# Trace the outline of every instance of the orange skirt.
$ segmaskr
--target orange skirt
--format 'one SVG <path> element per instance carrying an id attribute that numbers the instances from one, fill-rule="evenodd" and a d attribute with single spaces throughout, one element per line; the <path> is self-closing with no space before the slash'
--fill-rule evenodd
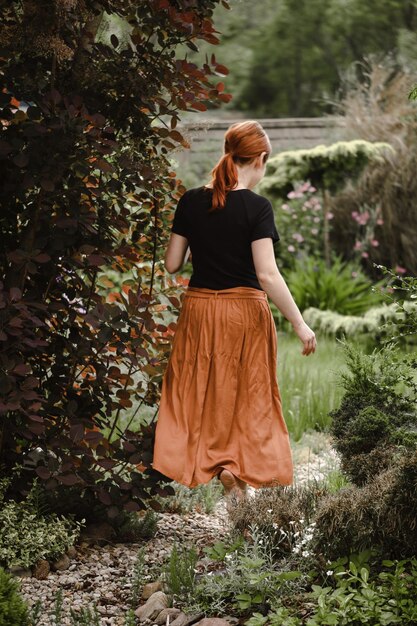
<path id="1" fill-rule="evenodd" d="M 163 377 L 159 413 L 155 433 L 152 468 L 179 483 L 192 487 L 208 482 L 224 468 L 255 488 L 292 484 L 293 479 L 293 464 L 288 432 L 282 413 L 281 397 L 277 380 L 277 334 L 266 292 L 250 287 L 236 287 L 222 290 L 188 287 L 185 293 L 167 366 Z"/>

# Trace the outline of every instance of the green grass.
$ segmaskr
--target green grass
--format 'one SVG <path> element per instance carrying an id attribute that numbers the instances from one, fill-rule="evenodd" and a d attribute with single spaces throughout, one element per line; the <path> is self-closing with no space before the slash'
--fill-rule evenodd
<path id="1" fill-rule="evenodd" d="M 278 332 L 278 382 L 281 393 L 284 417 L 291 436 L 294 441 L 299 441 L 305 432 L 312 430 L 327 431 L 331 422 L 329 411 L 338 406 L 344 391 L 337 381 L 337 375 L 340 370 L 345 368 L 343 351 L 341 346 L 335 339 L 317 336 L 317 345 L 316 352 L 307 356 L 302 355 L 302 344 L 296 335 Z"/>

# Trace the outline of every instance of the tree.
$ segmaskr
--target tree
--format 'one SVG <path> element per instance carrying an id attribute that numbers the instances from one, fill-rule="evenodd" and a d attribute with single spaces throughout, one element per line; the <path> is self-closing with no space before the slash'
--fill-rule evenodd
<path id="1" fill-rule="evenodd" d="M 326 102 L 340 88 L 342 75 L 353 62 L 361 61 L 369 54 L 383 55 L 397 49 L 400 34 L 406 31 L 412 33 L 417 29 L 417 14 L 415 0 L 370 0 L 366 3 L 359 0 L 282 0 L 278 6 L 275 17 L 258 35 L 253 46 L 254 53 L 252 65 L 238 106 L 259 115 L 275 117 L 284 116 L 311 116 L 320 115 L 328 109 Z M 356 68 L 360 78 L 361 66 Z"/>
<path id="2" fill-rule="evenodd" d="M 169 151 L 189 144 L 176 128 L 181 111 L 206 109 L 209 103 L 221 104 L 231 99 L 217 79 L 229 71 L 212 56 L 200 67 L 175 54 L 178 45 L 185 42 L 192 50 L 197 39 L 218 43 L 211 17 L 217 0 L 202 3 L 197 0 L 79 0 L 1 1 L 2 29 L 0 35 L 0 117 L 2 128 L 0 147 L 0 224 L 2 233 L 0 299 L 0 413 L 1 417 L 0 462 L 9 474 L 19 465 L 29 471 L 14 473 L 13 490 L 24 492 L 36 473 L 49 491 L 65 485 L 95 495 L 114 517 L 119 506 L 129 511 L 145 507 L 144 499 L 160 490 L 157 473 L 151 472 L 152 426 L 135 429 L 130 426 L 141 406 L 157 404 L 162 373 L 175 325 L 164 322 L 181 304 L 174 288 L 162 295 L 157 288 L 161 247 L 165 244 L 173 204 L 183 188 L 170 168 Z M 117 270 L 124 278 L 120 290 L 106 277 L 107 270 Z M 114 18 L 119 22 L 119 35 L 102 27 Z"/>

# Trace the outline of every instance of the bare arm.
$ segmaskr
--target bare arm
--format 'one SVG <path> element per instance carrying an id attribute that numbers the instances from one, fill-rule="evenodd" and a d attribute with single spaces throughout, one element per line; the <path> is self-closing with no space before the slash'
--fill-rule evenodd
<path id="1" fill-rule="evenodd" d="M 277 266 L 273 246 L 272 239 L 268 237 L 256 240 L 251 243 L 253 259 L 258 280 L 262 288 L 284 316 L 292 325 L 296 333 L 304 345 L 302 354 L 307 355 L 316 350 L 316 341 L 315 334 L 304 321 L 301 313 L 293 298 L 289 289 Z"/>
<path id="2" fill-rule="evenodd" d="M 187 262 L 190 252 L 189 246 L 187 238 L 175 233 L 171 232 L 169 242 L 165 253 L 164 262 L 166 270 L 170 273 L 174 273 L 179 271 L 183 265 L 183 264 Z"/>

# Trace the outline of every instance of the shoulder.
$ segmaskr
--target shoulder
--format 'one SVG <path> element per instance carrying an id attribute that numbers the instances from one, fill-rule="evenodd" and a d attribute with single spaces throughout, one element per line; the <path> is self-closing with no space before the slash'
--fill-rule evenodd
<path id="1" fill-rule="evenodd" d="M 253 206 L 258 212 L 265 211 L 272 211 L 273 209 L 272 205 L 269 199 L 249 189 L 245 189 L 241 191 L 249 201 L 251 206 Z"/>

